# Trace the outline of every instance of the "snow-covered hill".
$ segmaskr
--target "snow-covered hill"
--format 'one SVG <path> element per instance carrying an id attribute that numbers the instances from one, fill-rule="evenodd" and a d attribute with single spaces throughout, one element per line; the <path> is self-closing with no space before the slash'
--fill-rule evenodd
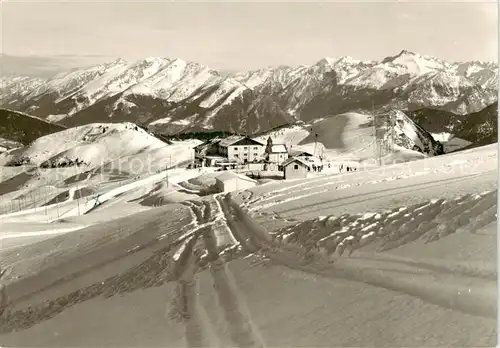
<path id="1" fill-rule="evenodd" d="M 28 146 L 16 150 L 0 156 L 0 164 L 14 164 L 18 163 L 42 165 L 46 167 L 62 167 L 78 165 L 84 165 L 93 168 L 116 160 L 165 147 L 165 143 L 134 124 L 129 123 L 121 124 L 91 124 L 72 128 L 38 138 Z"/>
<path id="2" fill-rule="evenodd" d="M 348 112 L 371 112 L 373 107 L 378 111 L 418 109 L 425 108 L 442 110 L 461 115 L 480 111 L 497 100 L 497 64 L 481 62 L 453 63 L 403 50 L 399 54 L 377 61 L 359 61 L 350 57 L 324 58 L 312 65 L 295 67 L 281 66 L 250 71 L 222 74 L 203 65 L 174 58 L 146 58 L 133 63 L 120 60 L 59 75 L 45 81 L 38 78 L 18 77 L 3 77 L 0 97 L 4 106 L 27 112 L 72 126 L 96 122 L 127 121 L 146 125 L 151 124 L 156 130 L 168 133 L 210 129 L 254 133 L 302 120 L 307 122 L 330 115 Z"/>
<path id="3" fill-rule="evenodd" d="M 432 135 L 425 130 L 400 111 L 392 112 L 392 120 L 388 117 L 381 121 L 377 119 L 375 129 L 373 124 L 374 120 L 373 116 L 356 113 L 347 113 L 317 120 L 311 124 L 297 125 L 284 127 L 259 135 L 256 139 L 265 143 L 269 136 L 275 144 L 285 144 L 289 149 L 306 151 L 316 156 L 320 156 L 329 160 L 346 159 L 358 161 L 371 161 L 379 155 L 387 162 L 395 160 L 401 161 L 442 154 L 443 150 L 439 142 L 433 139 Z M 376 142 L 375 132 L 377 132 L 378 146 Z"/>
<path id="4" fill-rule="evenodd" d="M 0 205 L 11 213 L 0 215 L 0 272 L 4 273 L 0 287 L 0 309 L 6 309 L 0 320 L 0 339 L 5 346 L 130 346 L 132 341 L 135 346 L 286 346 L 303 347 L 340 345 L 344 346 L 420 346 L 431 343 L 435 346 L 493 346 L 497 339 L 497 249 L 497 146 L 490 145 L 482 148 L 376 169 L 261 185 L 251 189 L 196 198 L 188 194 L 174 195 L 175 183 L 197 175 L 198 170 L 169 173 L 176 178 L 166 185 L 166 173 L 155 174 L 143 179 L 104 183 L 95 191 L 105 203 L 96 206 L 97 198 L 75 200 L 73 187 L 65 187 L 69 197 L 63 202 L 43 207 L 47 194 L 36 179 L 29 183 L 31 192 L 17 191 L 1 198 Z M 173 199 L 188 199 L 180 204 L 167 204 Z M 18 203 L 22 210 L 12 214 Z M 158 202 L 166 206 L 153 207 Z"/>

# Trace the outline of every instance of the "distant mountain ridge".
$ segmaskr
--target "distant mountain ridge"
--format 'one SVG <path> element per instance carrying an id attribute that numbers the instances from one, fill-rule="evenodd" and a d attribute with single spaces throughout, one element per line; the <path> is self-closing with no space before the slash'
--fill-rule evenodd
<path id="1" fill-rule="evenodd" d="M 327 116 L 349 112 L 367 113 L 400 110 L 411 113 L 417 110 L 437 110 L 461 116 L 480 111 L 497 101 L 497 83 L 498 67 L 495 63 L 481 62 L 450 63 L 439 59 L 403 50 L 397 54 L 378 61 L 361 61 L 348 57 L 322 59 L 310 66 L 289 67 L 285 66 L 272 67 L 251 71 L 231 73 L 220 73 L 203 65 L 174 58 L 148 58 L 132 63 L 122 59 L 85 69 L 76 69 L 45 80 L 38 78 L 3 76 L 1 82 L 0 95 L 2 106 L 29 113 L 70 127 L 95 122 L 133 122 L 167 134 L 190 131 L 206 131 L 215 130 L 244 133 L 256 133 L 301 120 L 306 122 Z"/>

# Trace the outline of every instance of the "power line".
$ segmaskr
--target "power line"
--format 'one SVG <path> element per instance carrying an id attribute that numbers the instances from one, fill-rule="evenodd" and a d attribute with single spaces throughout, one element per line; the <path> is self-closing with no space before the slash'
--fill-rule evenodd
<path id="1" fill-rule="evenodd" d="M 392 114 L 391 116 L 390 114 L 391 120 L 391 130 L 392 146 L 392 150 L 391 148 L 393 155 L 395 150 L 396 132 L 396 128 L 395 130 L 396 124 L 396 118 L 394 114 Z"/>
<path id="2" fill-rule="evenodd" d="M 372 119 L 373 129 L 375 144 L 375 158 L 377 162 L 378 166 L 381 166 L 381 149 L 379 136 L 377 130 L 377 116 L 374 110 L 374 104 L 372 100 Z"/>

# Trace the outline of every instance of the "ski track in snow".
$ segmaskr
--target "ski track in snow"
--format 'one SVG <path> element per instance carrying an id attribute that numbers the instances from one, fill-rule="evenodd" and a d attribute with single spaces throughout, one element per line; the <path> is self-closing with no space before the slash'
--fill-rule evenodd
<path id="1" fill-rule="evenodd" d="M 350 215 L 346 214 L 338 217 L 326 216 L 296 224 L 279 230 L 270 235 L 264 231 L 227 195 L 218 195 L 217 200 L 224 214 L 227 226 L 244 251 L 253 258 L 268 259 L 297 270 L 335 278 L 338 277 L 365 283 L 414 296 L 442 307 L 460 310 L 470 314 L 491 317 L 495 317 L 495 308 L 492 304 L 495 299 L 493 287 L 483 289 L 480 285 L 487 281 L 490 286 L 496 279 L 496 269 L 477 269 L 469 264 L 461 263 L 432 262 L 423 260 L 418 261 L 388 256 L 384 252 L 413 242 L 432 243 L 455 233 L 472 233 L 496 220 L 495 214 L 497 190 L 478 194 L 468 194 L 452 200 L 436 199 L 406 207 L 401 207 L 386 211 Z M 465 285 L 449 286 L 440 285 L 425 278 L 429 274 L 440 274 L 444 276 L 460 276 L 481 279 L 475 287 L 464 288 Z M 360 257 L 356 258 L 358 251 L 369 245 L 377 245 L 378 257 L 364 255 L 360 250 Z M 372 271 L 365 264 L 360 266 L 355 263 L 361 261 L 382 263 L 382 266 Z M 414 284 L 413 277 L 424 277 L 422 284 Z M 379 273 L 386 264 L 388 275 Z M 402 271 L 407 276 L 401 278 Z M 239 320 L 231 320 L 235 325 Z M 243 309 L 236 312 L 243 314 Z"/>
<path id="2" fill-rule="evenodd" d="M 319 260 L 324 259 L 327 263 L 339 261 L 342 256 L 351 255 L 353 251 L 372 243 L 380 244 L 379 251 L 386 251 L 419 240 L 425 243 L 435 242 L 453 233 L 471 233 L 495 221 L 496 198 L 497 190 L 477 195 L 466 195 L 450 201 L 438 199 L 408 207 L 402 207 L 389 212 L 353 215 L 345 215 L 337 218 L 331 217 L 323 217 L 313 221 L 308 221 L 279 231 L 272 236 L 281 248 L 292 247 L 292 255 L 297 255 L 297 250 L 305 250 L 303 255 L 319 255 Z M 475 309 L 468 298 L 461 302 L 457 298 L 451 305 L 446 299 L 446 295 L 433 294 L 438 289 L 426 288 L 415 289 L 405 282 L 398 283 L 397 279 L 378 279 L 376 274 L 359 276 L 357 269 L 350 269 L 342 276 L 350 279 L 366 281 L 370 284 L 404 292 L 442 306 L 455 308 L 478 315 L 489 316 L 494 315 L 492 307 L 488 307 L 488 301 L 493 299 L 490 294 L 483 295 L 479 289 L 475 289 L 475 296 L 486 296 Z M 435 264 L 423 261 L 399 261 L 398 262 L 440 273 L 459 274 L 470 277 L 476 277 L 495 280 L 495 270 L 478 270 L 459 264 Z M 240 233 L 240 241 L 248 252 L 255 253 L 258 245 L 267 249 L 265 238 L 259 237 L 255 238 L 255 231 L 249 239 Z M 238 231 L 252 229 L 244 223 L 232 220 L 233 228 Z M 228 216 L 238 219 L 237 215 L 228 211 Z M 245 215 L 244 220 L 250 218 Z"/>
<path id="3" fill-rule="evenodd" d="M 278 203 L 284 203 L 299 200 L 319 194 L 337 190 L 345 189 L 356 186 L 371 184 L 377 184 L 383 182 L 405 179 L 412 177 L 419 176 L 427 174 L 427 172 L 418 172 L 405 175 L 400 175 L 378 180 L 373 180 L 364 182 L 340 184 L 343 182 L 347 182 L 352 180 L 346 180 L 332 181 L 331 178 L 315 181 L 316 183 L 324 181 L 329 181 L 318 185 L 311 185 L 312 187 L 301 184 L 294 185 L 268 193 L 244 204 L 245 206 L 252 205 L 251 211 L 266 209 L 275 205 Z M 277 200 L 276 199 L 280 197 L 285 197 L 291 194 L 287 192 L 292 190 L 295 192 L 293 197 Z M 296 195 L 298 192 L 307 191 L 307 193 L 302 195 Z M 317 189 L 327 187 L 327 189 L 316 191 Z M 273 199 L 273 202 L 261 204 L 265 202 Z M 334 187 L 329 186 L 338 185 Z"/>
<path id="4" fill-rule="evenodd" d="M 224 240 L 231 241 L 234 247 L 238 242 L 224 222 L 226 218 L 219 201 L 221 194 L 204 200 L 188 201 L 181 203 L 188 207 L 193 218 L 192 228 L 187 234 L 189 235 L 175 253 L 173 259 L 178 265 L 175 271 L 177 278 L 182 280 L 177 287 L 177 291 L 172 304 L 173 311 L 169 317 L 180 318 L 186 322 L 186 339 L 188 346 L 193 347 L 203 344 L 207 345 L 207 338 L 212 331 L 209 327 L 208 322 L 200 319 L 201 311 L 197 295 L 192 290 L 196 285 L 196 272 L 200 262 L 207 264 L 212 278 L 220 310 L 227 327 L 231 342 L 237 347 L 264 347 L 261 336 L 257 332 L 256 326 L 252 323 L 246 307 L 239 291 L 224 260 L 221 259 L 223 252 L 227 250 L 228 245 L 218 244 Z M 192 325 L 198 334 L 194 334 L 195 330 L 188 330 Z M 186 266 L 190 262 L 193 267 Z M 198 260 L 192 262 L 193 257 Z"/>
<path id="5" fill-rule="evenodd" d="M 348 215 L 337 219 L 325 218 L 296 225 L 278 233 L 274 240 L 282 247 L 286 249 L 291 246 L 293 251 L 306 249 L 305 257 L 318 257 L 318 263 L 336 261 L 345 254 L 349 255 L 356 249 L 371 243 L 380 242 L 383 251 L 417 240 L 419 236 L 428 235 L 422 239 L 425 243 L 433 242 L 469 227 L 477 229 L 496 221 L 494 210 L 487 207 L 495 207 L 497 190 L 481 195 L 467 195 L 453 201 L 439 200 L 421 203 L 410 207 L 402 207 L 391 213 L 379 213 L 371 215 Z M 412 295 L 444 307 L 458 309 L 472 314 L 490 317 L 495 317 L 494 292 L 488 293 L 477 287 L 469 297 L 455 298 L 456 293 L 450 293 L 453 289 L 442 289 L 436 284 L 424 285 L 420 287 L 416 284 L 411 285 L 396 278 L 384 277 L 375 272 L 371 273 L 350 266 L 345 260 L 338 269 L 330 270 L 334 275 L 353 280 L 359 281 Z M 260 233 L 256 225 L 251 226 L 246 222 L 240 222 L 240 228 L 250 230 L 256 235 Z M 327 225 L 334 223 L 350 226 L 345 230 L 332 231 L 332 227 Z M 463 268 L 449 266 L 436 267 L 441 271 L 459 271 Z M 469 268 L 466 276 L 477 277 L 482 275 Z M 315 266 L 314 271 L 325 275 L 324 266 L 319 268 Z M 454 302 L 450 303 L 446 297 L 453 294 Z M 280 239 L 282 234 L 288 234 L 288 239 Z M 242 221 L 252 221 L 246 215 Z M 486 208 L 488 213 L 478 214 Z M 266 254 L 273 260 L 272 253 Z M 427 219 L 421 218 L 428 214 Z M 433 218 L 431 223 L 426 221 Z M 475 300 L 477 306 L 472 305 Z"/>
<path id="6" fill-rule="evenodd" d="M 446 163 L 436 168 L 425 168 L 419 171 L 413 172 L 410 171 L 406 174 L 400 174 L 387 177 L 383 176 L 379 179 L 354 182 L 352 178 L 343 176 L 329 176 L 306 180 L 300 179 L 299 183 L 286 186 L 263 194 L 251 199 L 244 199 L 242 204 L 245 207 L 251 206 L 250 211 L 262 210 L 276 205 L 299 200 L 323 193 L 349 188 L 356 186 L 361 186 L 411 178 L 419 176 L 427 175 L 431 172 L 440 172 L 451 169 L 459 165 L 467 165 L 472 168 L 475 163 L 465 160 L 455 160 L 449 163 Z M 351 175 L 362 175 L 366 173 L 360 172 L 349 173 Z M 384 174 L 374 172 L 375 175 Z M 278 199 L 281 197 L 289 197 L 284 199 Z M 305 191 L 306 193 L 301 195 L 300 193 Z M 326 189 L 318 190 L 322 188 Z"/>
<path id="7" fill-rule="evenodd" d="M 102 293 L 109 296 L 121 291 L 133 291 L 138 285 L 128 290 L 120 290 L 124 280 L 131 272 L 141 279 L 150 279 L 151 287 L 168 279 L 177 283 L 171 304 L 167 304 L 167 316 L 184 324 L 187 346 L 216 345 L 219 338 L 215 336 L 197 294 L 197 273 L 207 269 L 211 275 L 220 310 L 233 346 L 265 346 L 262 336 L 253 322 L 243 296 L 232 277 L 230 270 L 226 262 L 236 257 L 247 256 L 257 261 L 254 266 L 267 260 L 298 271 L 333 279 L 339 278 L 360 282 L 410 295 L 440 306 L 490 318 L 495 317 L 496 293 L 494 289 L 496 270 L 480 269 L 458 263 L 437 263 L 386 256 L 383 252 L 410 243 L 435 243 L 453 233 L 473 233 L 496 220 L 496 191 L 465 195 L 453 200 L 437 199 L 386 211 L 320 217 L 277 230 L 271 234 L 263 230 L 227 193 L 183 203 L 192 212 L 192 223 L 184 227 L 177 242 L 169 243 L 168 252 L 160 250 L 148 260 L 126 272 L 89 287 L 90 294 L 81 300 L 89 299 Z M 24 310 L 19 310 L 0 320 L 0 332 L 8 332 L 20 327 L 26 328 L 36 323 L 26 318 L 32 315 Z M 46 311 L 44 307 L 60 300 L 70 306 L 78 302 L 66 302 L 76 295 L 72 293 L 35 307 L 31 311 Z M 431 280 L 429 274 L 450 278 L 456 285 L 444 285 Z M 374 244 L 380 253 L 366 257 L 362 249 Z M 228 245 L 218 245 L 216 233 L 227 233 Z M 465 285 L 459 282 L 461 277 L 468 277 L 477 281 Z M 226 229 L 215 231 L 215 222 L 224 223 Z M 383 266 L 372 270 L 368 266 L 376 261 Z M 151 270 L 153 264 L 162 267 Z M 167 277 L 159 276 L 167 270 Z M 88 293 L 83 288 L 77 293 Z M 232 238 L 240 245 L 237 249 Z"/>

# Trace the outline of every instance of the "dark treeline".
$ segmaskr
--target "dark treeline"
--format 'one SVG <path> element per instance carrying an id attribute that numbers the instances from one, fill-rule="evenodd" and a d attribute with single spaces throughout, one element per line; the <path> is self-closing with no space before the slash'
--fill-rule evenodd
<path id="1" fill-rule="evenodd" d="M 203 141 L 207 141 L 212 140 L 216 138 L 220 138 L 227 137 L 233 135 L 237 135 L 233 133 L 218 131 L 214 132 L 192 132 L 180 133 L 172 135 L 163 135 L 161 136 L 171 141 L 179 141 L 184 140 L 197 139 Z"/>

